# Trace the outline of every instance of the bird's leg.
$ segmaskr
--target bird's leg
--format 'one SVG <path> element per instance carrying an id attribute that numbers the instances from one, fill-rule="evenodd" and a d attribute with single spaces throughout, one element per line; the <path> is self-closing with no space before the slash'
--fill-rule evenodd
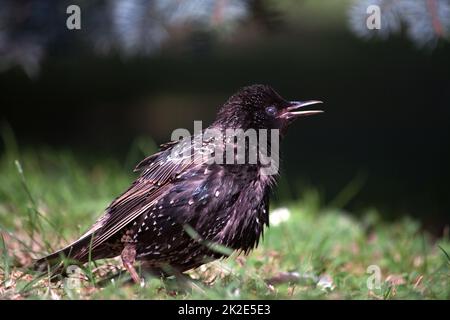
<path id="1" fill-rule="evenodd" d="M 122 262 L 125 268 L 127 269 L 131 276 L 133 280 L 136 284 L 141 284 L 141 280 L 136 270 L 133 265 L 135 261 L 136 254 L 136 250 L 134 245 L 128 244 L 126 244 L 121 254 L 121 256 Z"/>

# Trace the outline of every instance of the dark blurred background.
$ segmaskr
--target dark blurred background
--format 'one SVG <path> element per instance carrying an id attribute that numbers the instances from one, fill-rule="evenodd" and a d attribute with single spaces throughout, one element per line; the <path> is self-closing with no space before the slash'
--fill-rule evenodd
<path id="1" fill-rule="evenodd" d="M 12 128 L 21 146 L 50 146 L 72 150 L 81 155 L 116 158 L 122 161 L 135 138 L 142 136 L 160 143 L 167 142 L 173 129 L 181 127 L 192 129 L 194 120 L 212 121 L 220 104 L 241 86 L 256 83 L 270 84 L 285 97 L 292 100 L 317 99 L 325 101 L 326 114 L 296 122 L 283 144 L 283 179 L 292 197 L 300 197 L 303 188 L 318 187 L 327 202 L 333 201 L 346 189 L 355 194 L 343 204 L 345 209 L 357 215 L 372 207 L 379 209 L 387 220 L 410 214 L 421 219 L 428 228 L 440 233 L 450 221 L 450 46 L 448 41 L 450 5 L 448 0 L 386 1 L 295 1 L 291 0 L 241 1 L 212 0 L 160 1 L 128 0 L 106 1 L 0 1 L 0 122 Z M 365 27 L 366 9 L 372 2 L 382 7 L 381 30 L 369 30 Z M 81 30 L 68 30 L 66 7 L 75 3 L 81 8 Z"/>

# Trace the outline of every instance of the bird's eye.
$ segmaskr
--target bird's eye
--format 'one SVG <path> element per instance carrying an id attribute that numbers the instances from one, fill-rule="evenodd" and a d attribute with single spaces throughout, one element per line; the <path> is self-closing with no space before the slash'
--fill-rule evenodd
<path id="1" fill-rule="evenodd" d="M 266 111 L 267 114 L 271 116 L 275 116 L 277 114 L 277 110 L 275 106 L 271 106 L 267 107 L 265 111 Z"/>

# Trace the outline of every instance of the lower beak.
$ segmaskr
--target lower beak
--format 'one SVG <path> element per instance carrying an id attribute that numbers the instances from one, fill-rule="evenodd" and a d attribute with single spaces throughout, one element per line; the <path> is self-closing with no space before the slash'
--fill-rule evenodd
<path id="1" fill-rule="evenodd" d="M 280 118 L 287 119 L 291 119 L 303 116 L 308 116 L 318 114 L 324 112 L 321 110 L 298 110 L 306 106 L 324 103 L 321 101 L 316 100 L 312 100 L 310 101 L 291 101 L 290 104 L 280 116 Z"/>

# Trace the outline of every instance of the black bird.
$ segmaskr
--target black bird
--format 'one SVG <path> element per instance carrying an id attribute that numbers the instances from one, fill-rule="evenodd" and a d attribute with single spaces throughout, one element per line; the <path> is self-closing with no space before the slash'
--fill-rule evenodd
<path id="1" fill-rule="evenodd" d="M 134 267 L 135 260 L 141 261 L 145 267 L 155 272 L 166 274 L 168 269 L 180 273 L 199 266 L 214 259 L 225 257 L 227 253 L 213 248 L 210 244 L 216 244 L 247 253 L 257 246 L 265 226 L 269 226 L 269 195 L 276 182 L 276 175 L 262 174 L 261 162 L 240 164 L 214 163 L 195 160 L 195 155 L 212 146 L 223 151 L 224 143 L 217 138 L 202 138 L 200 145 L 185 142 L 192 140 L 173 141 L 161 146 L 161 151 L 148 157 L 138 164 L 135 170 L 142 173 L 122 195 L 115 199 L 89 230 L 76 241 L 64 248 L 37 261 L 36 268 L 44 271 L 50 265 L 57 265 L 63 257 L 83 263 L 88 261 L 119 256 L 135 282 L 140 283 L 140 277 Z M 297 117 L 318 114 L 320 110 L 300 111 L 303 106 L 321 103 L 320 101 L 286 101 L 268 85 L 252 85 L 241 89 L 220 108 L 216 119 L 208 129 L 216 129 L 222 132 L 229 128 L 246 130 L 251 129 L 279 129 L 282 136 L 287 126 Z M 188 151 L 191 156 L 178 158 L 173 156 L 178 147 L 177 153 Z"/>

